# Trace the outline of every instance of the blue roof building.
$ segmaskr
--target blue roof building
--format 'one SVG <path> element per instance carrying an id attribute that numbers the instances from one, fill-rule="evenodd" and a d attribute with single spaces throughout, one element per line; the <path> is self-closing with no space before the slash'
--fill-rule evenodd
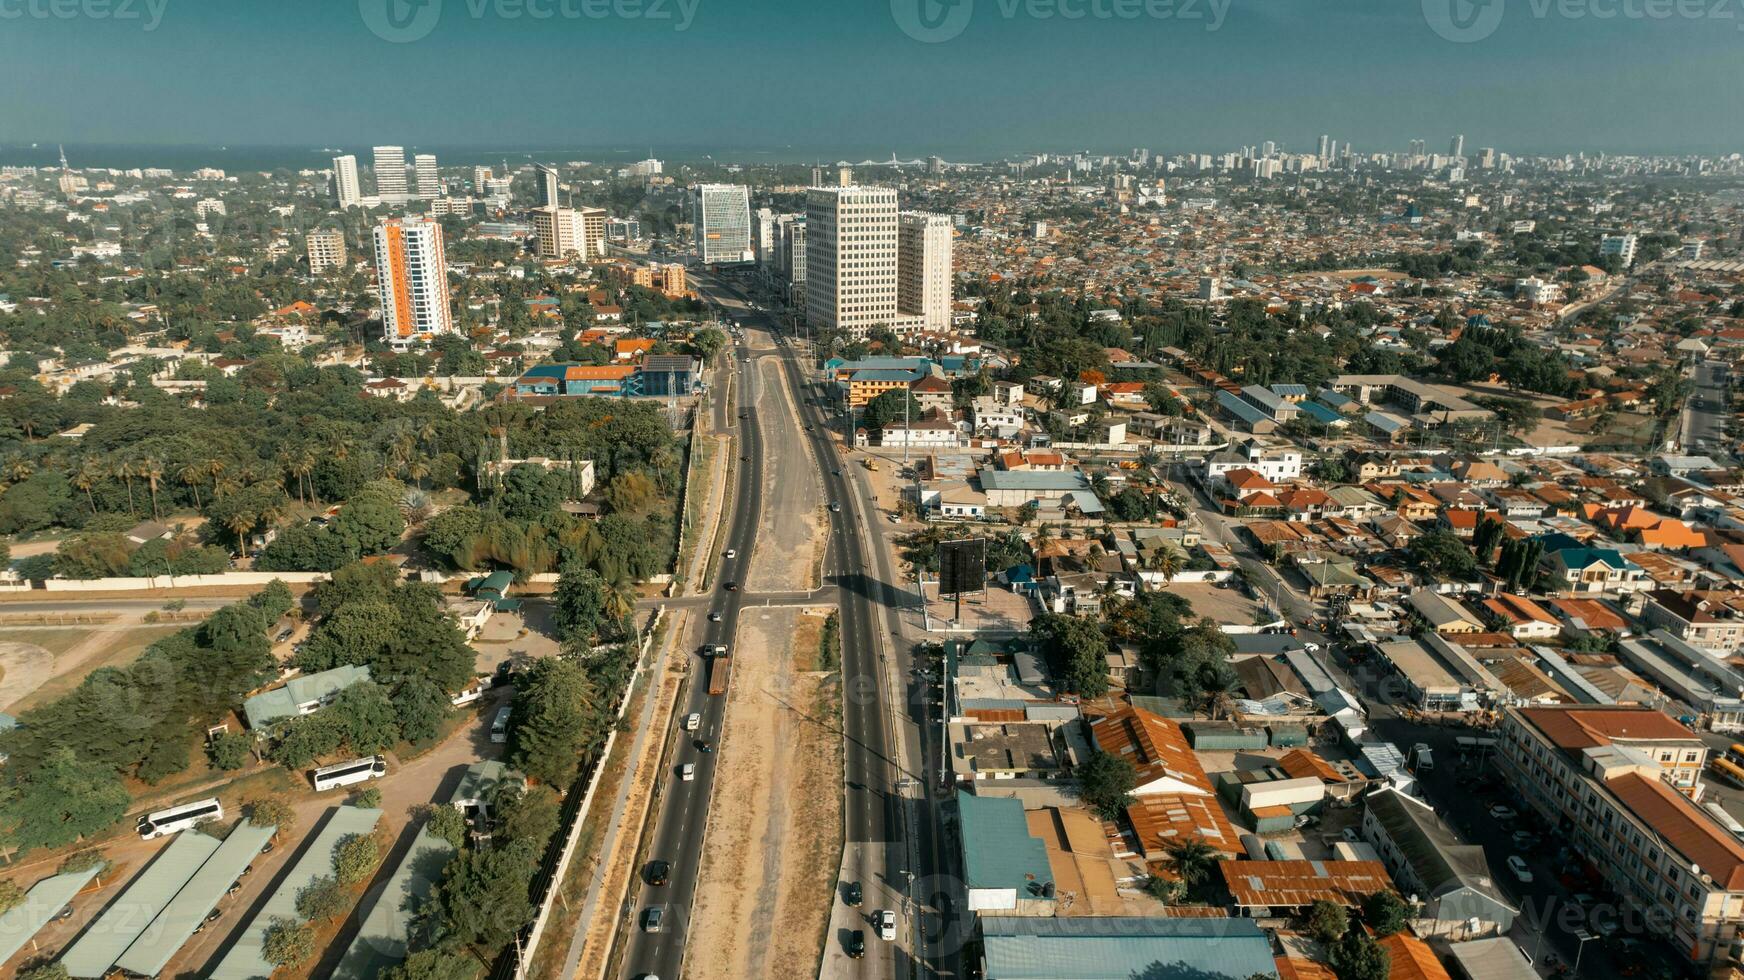
<path id="1" fill-rule="evenodd" d="M 1030 835 L 1021 799 L 977 796 L 959 792 L 956 797 L 964 858 L 964 874 L 970 911 L 1011 911 L 1040 904 L 1051 906 L 1054 897 L 1052 875 L 1044 842 Z"/>

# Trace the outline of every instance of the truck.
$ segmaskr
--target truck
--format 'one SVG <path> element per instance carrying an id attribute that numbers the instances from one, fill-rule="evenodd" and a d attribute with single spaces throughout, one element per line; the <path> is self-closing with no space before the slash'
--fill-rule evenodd
<path id="1" fill-rule="evenodd" d="M 876 459 L 868 457 L 868 458 L 863 459 L 863 464 L 866 470 L 875 472 L 878 471 L 878 464 Z"/>
<path id="2" fill-rule="evenodd" d="M 731 661 L 731 656 L 723 653 L 710 658 L 708 693 L 712 696 L 720 696 L 726 693 L 730 677 Z"/>

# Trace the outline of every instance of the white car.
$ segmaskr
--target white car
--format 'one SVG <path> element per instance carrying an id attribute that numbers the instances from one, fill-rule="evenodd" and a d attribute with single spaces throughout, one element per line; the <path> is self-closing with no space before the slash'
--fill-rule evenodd
<path id="1" fill-rule="evenodd" d="M 1532 872 L 1524 859 L 1518 855 L 1511 855 L 1507 860 L 1507 864 L 1510 870 L 1520 883 L 1530 883 L 1534 880 Z"/>
<path id="2" fill-rule="evenodd" d="M 686 781 L 693 781 L 696 773 L 696 768 L 695 764 L 689 763 L 681 765 L 680 774 L 681 780 Z"/>
<path id="3" fill-rule="evenodd" d="M 684 720 L 684 729 L 688 732 L 692 732 L 697 731 L 700 725 L 701 718 L 700 713 L 693 712 L 687 715 Z"/>
<path id="4" fill-rule="evenodd" d="M 880 939 L 893 942 L 896 938 L 896 913 L 891 910 L 886 909 L 875 912 L 874 921 Z"/>
<path id="5" fill-rule="evenodd" d="M 736 549 L 728 549 L 725 553 L 724 557 L 728 559 L 736 559 Z"/>

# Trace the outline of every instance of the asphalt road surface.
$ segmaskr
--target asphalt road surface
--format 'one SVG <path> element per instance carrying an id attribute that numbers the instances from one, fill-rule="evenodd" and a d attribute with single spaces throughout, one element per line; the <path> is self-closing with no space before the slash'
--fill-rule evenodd
<path id="1" fill-rule="evenodd" d="M 1729 367 L 1718 362 L 1702 362 L 1695 367 L 1693 376 L 1694 388 L 1685 406 L 1680 425 L 1680 443 L 1684 453 L 1710 455 L 1723 463 L 1729 458 L 1723 450 L 1727 443 L 1725 423 L 1729 415 L 1728 409 Z"/>
<path id="2" fill-rule="evenodd" d="M 717 756 L 699 750 L 697 740 L 719 741 L 727 697 L 708 695 L 709 661 L 698 651 L 692 651 L 691 682 L 687 687 L 687 701 L 675 715 L 679 724 L 690 712 L 702 715 L 697 733 L 684 736 L 672 758 L 648 860 L 670 862 L 669 883 L 661 887 L 649 884 L 646 865 L 638 869 L 640 886 L 623 962 L 625 978 L 654 976 L 667 980 L 680 976 Z M 722 559 L 719 582 L 735 581 L 750 555 L 759 521 L 763 489 L 760 477 L 763 448 L 755 403 L 758 380 L 747 349 L 739 346 L 736 403 L 740 418 L 721 420 L 724 425 L 738 424 L 738 452 L 751 461 L 739 464 L 737 489 L 726 547 L 737 552 L 737 559 Z M 741 591 L 727 591 L 717 584 L 709 608 L 721 621 L 706 624 L 704 646 L 732 644 L 744 599 Z M 646 912 L 661 909 L 660 931 L 644 931 Z M 678 769 L 685 764 L 696 765 L 694 780 L 681 780 Z M 719 403 L 724 413 L 724 393 Z"/>

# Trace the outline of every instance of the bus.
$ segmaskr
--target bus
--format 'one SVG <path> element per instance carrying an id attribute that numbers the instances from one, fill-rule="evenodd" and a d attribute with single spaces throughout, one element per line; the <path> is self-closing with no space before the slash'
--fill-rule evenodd
<path id="1" fill-rule="evenodd" d="M 1734 743 L 1722 753 L 1713 757 L 1709 763 L 1712 773 L 1720 779 L 1737 787 L 1744 788 L 1744 744 Z"/>
<path id="2" fill-rule="evenodd" d="M 212 798 L 155 812 L 139 818 L 136 828 L 142 839 L 148 840 L 189 829 L 206 820 L 221 820 L 224 816 L 223 807 L 217 798 Z"/>
<path id="3" fill-rule="evenodd" d="M 497 711 L 491 726 L 490 737 L 493 743 L 507 743 L 509 723 L 512 712 L 512 706 L 504 706 Z"/>
<path id="4" fill-rule="evenodd" d="M 365 781 L 383 776 L 387 770 L 387 764 L 384 756 L 376 755 L 318 769 L 313 772 L 313 783 L 315 791 L 320 792 Z"/>

